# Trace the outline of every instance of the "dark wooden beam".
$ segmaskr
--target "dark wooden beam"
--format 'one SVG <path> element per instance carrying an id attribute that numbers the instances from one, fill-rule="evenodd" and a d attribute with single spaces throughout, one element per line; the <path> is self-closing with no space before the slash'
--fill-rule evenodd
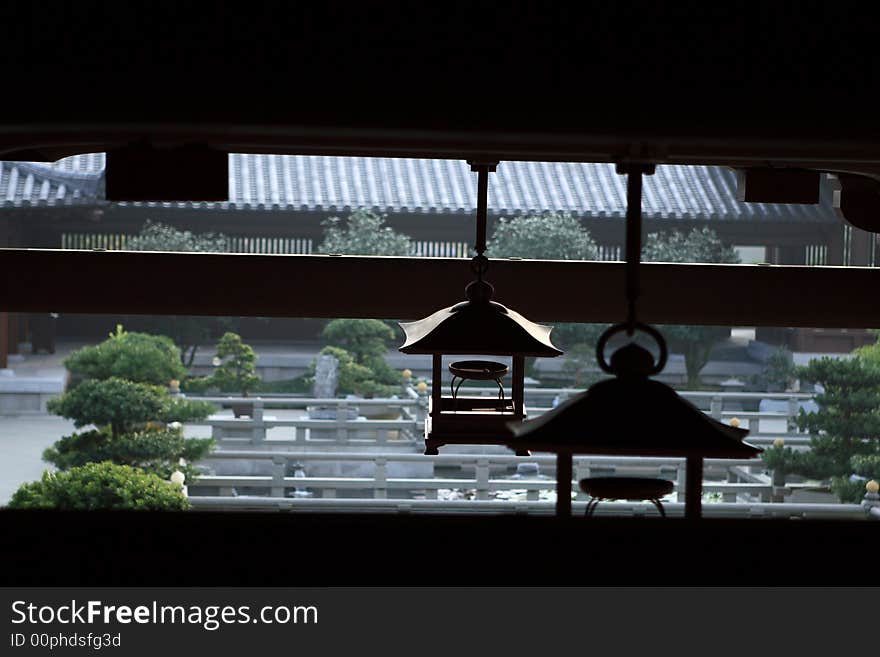
<path id="1" fill-rule="evenodd" d="M 472 278 L 467 259 L 338 256 L 238 255 L 197 253 L 153 253 L 1 249 L 0 258 L 0 307 L 5 311 L 222 315 L 298 317 L 363 317 L 415 319 L 463 299 L 463 288 Z M 641 319 L 653 323 L 860 328 L 880 326 L 880 304 L 876 304 L 880 268 L 738 265 L 695 265 L 644 263 L 642 276 Z M 598 262 L 492 260 L 487 278 L 496 286 L 496 299 L 538 322 L 619 322 L 625 315 L 623 264 Z"/>
<path id="2" fill-rule="evenodd" d="M 753 167 L 737 170 L 737 200 L 746 202 L 796 204 L 818 204 L 820 200 L 820 173 L 816 171 L 792 168 L 778 168 Z"/>
<path id="3" fill-rule="evenodd" d="M 703 469 L 704 459 L 699 456 L 689 456 L 686 460 L 686 482 L 685 505 L 685 518 L 689 520 L 697 520 L 701 519 L 702 499 Z"/>
<path id="4" fill-rule="evenodd" d="M 0 311 L 0 369 L 6 368 L 8 364 L 8 340 L 9 318 L 9 313 L 4 311 Z"/>

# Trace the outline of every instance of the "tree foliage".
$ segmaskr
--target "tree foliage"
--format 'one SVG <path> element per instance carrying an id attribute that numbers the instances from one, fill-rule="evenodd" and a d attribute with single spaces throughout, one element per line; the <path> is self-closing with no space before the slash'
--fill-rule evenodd
<path id="1" fill-rule="evenodd" d="M 517 257 L 527 259 L 588 260 L 598 259 L 598 248 L 587 230 L 576 217 L 569 213 L 553 212 L 543 213 L 533 213 L 508 219 L 502 217 L 496 224 L 490 241 L 487 246 L 487 256 L 497 258 Z"/>
<path id="2" fill-rule="evenodd" d="M 144 472 L 126 465 L 103 462 L 99 463 L 89 463 L 57 473 L 44 472 L 41 480 L 24 484 L 14 493 L 8 507 L 12 509 L 102 510 L 177 511 L 189 509 L 190 503 L 178 488 L 154 474 Z"/>
<path id="3" fill-rule="evenodd" d="M 338 360 L 338 374 L 337 391 L 342 394 L 354 394 L 366 397 L 387 397 L 398 391 L 401 380 L 401 374 L 390 368 L 384 360 L 373 361 L 371 365 L 357 362 L 352 354 L 340 347 L 329 345 L 320 350 L 320 355 L 330 355 Z M 316 361 L 313 361 L 306 376 L 306 380 L 310 385 L 314 380 Z"/>
<path id="4" fill-rule="evenodd" d="M 108 339 L 97 345 L 84 347 L 75 351 L 65 359 L 64 363 L 75 379 L 90 379 L 103 380 L 113 377 L 125 379 L 133 382 L 167 386 L 170 380 L 180 380 L 186 373 L 186 369 L 181 363 L 179 349 L 169 337 L 135 332 L 125 332 L 119 324 L 115 332 Z"/>
<path id="5" fill-rule="evenodd" d="M 213 406 L 206 402 L 173 397 L 163 387 L 129 381 L 115 376 L 104 380 L 88 379 L 59 397 L 49 401 L 46 408 L 50 412 L 72 420 L 77 428 L 92 425 L 109 428 L 111 434 L 115 437 L 140 430 L 150 422 L 178 422 L 202 419 L 214 411 Z"/>
<path id="6" fill-rule="evenodd" d="M 530 259 L 595 260 L 599 255 L 597 246 L 587 230 L 577 218 L 568 213 L 543 212 L 510 218 L 501 218 L 495 226 L 492 237 L 487 246 L 487 255 L 496 258 L 516 257 Z M 587 372 L 595 366 L 593 351 L 599 336 L 608 324 L 557 323 L 553 326 L 552 341 L 566 353 L 567 363 L 563 370 L 575 379 L 574 385 L 579 386 L 592 378 Z"/>
<path id="7" fill-rule="evenodd" d="M 780 446 L 766 451 L 763 458 L 768 467 L 814 479 L 831 480 L 832 488 L 844 501 L 858 501 L 864 493 L 864 484 L 853 486 L 849 479 L 853 473 L 873 477 L 880 474 L 880 419 L 880 369 L 861 358 L 841 359 L 825 357 L 813 360 L 806 366 L 797 368 L 797 376 L 805 381 L 819 384 L 824 390 L 814 397 L 820 411 L 808 414 L 802 409 L 796 420 L 798 428 L 810 432 L 810 451 L 800 452 Z"/>
<path id="8" fill-rule="evenodd" d="M 752 382 L 768 390 L 786 390 L 791 388 L 797 377 L 797 369 L 793 361 L 792 353 L 786 347 L 779 347 L 772 352 L 765 363 L 760 375 L 752 376 Z"/>
<path id="9" fill-rule="evenodd" d="M 200 252 L 226 252 L 230 250 L 228 237 L 220 233 L 209 232 L 205 233 L 193 233 L 187 230 L 180 230 L 170 225 L 148 220 L 144 225 L 138 235 L 128 239 L 126 243 L 126 249 L 136 251 Z"/>
<path id="10" fill-rule="evenodd" d="M 114 436 L 133 431 L 160 416 L 168 396 L 167 391 L 160 387 L 126 380 L 115 376 L 104 380 L 88 379 L 61 396 L 48 402 L 47 408 L 50 412 L 72 420 L 77 428 L 92 424 L 99 427 L 109 427 Z"/>
<path id="11" fill-rule="evenodd" d="M 211 376 L 189 381 L 189 389 L 198 390 L 215 388 L 222 392 L 236 392 L 246 397 L 260 382 L 260 376 L 256 374 L 256 354 L 251 346 L 243 342 L 238 334 L 226 332 L 217 343 L 215 359 L 216 366 Z"/>
<path id="12" fill-rule="evenodd" d="M 342 377 L 343 359 L 340 360 L 340 369 L 339 392 L 349 392 L 366 396 L 391 395 L 401 383 L 401 374 L 392 368 L 385 359 L 390 344 L 395 338 L 395 332 L 383 321 L 371 319 L 336 319 L 328 322 L 321 335 L 328 342 L 328 346 L 320 353 L 330 353 L 340 359 L 340 352 L 347 354 L 354 362 L 349 366 L 350 374 Z"/>
<path id="13" fill-rule="evenodd" d="M 346 221 L 334 216 L 323 221 L 324 231 L 324 240 L 317 249 L 318 253 L 330 254 L 407 256 L 412 254 L 413 250 L 412 240 L 406 235 L 396 232 L 392 227 L 385 225 L 386 215 L 379 215 L 367 209 L 361 208 L 350 213 Z"/>
<path id="14" fill-rule="evenodd" d="M 740 263 L 739 256 L 731 246 L 724 244 L 713 230 L 704 227 L 700 229 L 695 228 L 687 233 L 676 231 L 649 234 L 643 246 L 642 258 L 644 261 L 689 263 Z M 730 335 L 730 329 L 725 327 L 676 325 L 669 325 L 661 328 L 671 350 L 684 354 L 688 388 L 700 387 L 700 373 L 707 363 L 715 344 Z"/>
<path id="15" fill-rule="evenodd" d="M 17 494 L 20 508 L 187 508 L 186 498 L 158 477 L 166 478 L 178 468 L 192 481 L 198 473 L 192 464 L 206 455 L 214 445 L 213 439 L 185 439 L 180 422 L 203 419 L 215 410 L 210 403 L 170 395 L 167 387 L 169 380 L 181 377 L 185 371 L 180 362 L 178 349 L 168 337 L 126 332 L 118 326 L 116 333 L 99 345 L 78 350 L 65 361 L 76 377 L 84 379 L 61 396 L 48 402 L 48 411 L 73 420 L 77 428 L 94 425 L 95 429 L 64 436 L 43 452 L 43 458 L 62 470 L 58 475 L 44 475 L 43 480 L 23 486 Z M 58 491 L 59 481 L 83 495 L 80 501 Z"/>
<path id="16" fill-rule="evenodd" d="M 648 234 L 643 246 L 642 257 L 643 261 L 683 263 L 718 263 L 735 264 L 740 262 L 739 256 L 734 248 L 722 242 L 715 231 L 707 227 L 693 228 L 690 232 L 670 231 Z"/>
<path id="17" fill-rule="evenodd" d="M 384 359 L 389 347 L 395 336 L 391 328 L 382 321 L 374 319 L 334 319 L 327 323 L 322 332 L 321 336 L 329 345 L 344 349 L 350 353 L 358 363 L 364 363 L 369 360 Z"/>
<path id="18" fill-rule="evenodd" d="M 129 465 L 157 475 L 166 481 L 176 469 L 185 473 L 187 482 L 195 481 L 199 473 L 193 463 L 205 457 L 215 444 L 212 438 L 185 438 L 180 427 L 175 428 L 149 429 L 115 436 L 105 429 L 86 431 L 64 437 L 43 452 L 43 460 L 52 464 L 61 470 L 66 470 L 92 462 L 96 463 L 108 461 L 121 465 Z"/>
<path id="19" fill-rule="evenodd" d="M 856 349 L 853 353 L 860 358 L 866 363 L 875 367 L 880 368 L 880 331 L 874 330 L 873 332 L 877 338 L 877 340 L 874 344 L 861 347 Z"/>

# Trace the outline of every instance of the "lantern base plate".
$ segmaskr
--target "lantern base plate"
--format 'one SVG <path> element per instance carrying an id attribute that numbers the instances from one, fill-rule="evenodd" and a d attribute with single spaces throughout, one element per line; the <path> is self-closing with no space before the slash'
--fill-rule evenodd
<path id="1" fill-rule="evenodd" d="M 449 423 L 445 421 L 450 418 L 445 417 L 441 419 L 428 417 L 425 423 L 425 455 L 437 455 L 439 447 L 447 445 L 497 445 L 506 447 L 513 450 L 517 456 L 531 456 L 529 449 L 521 449 L 511 444 L 515 439 L 507 423 L 519 419 L 510 414 L 503 414 L 504 422 L 500 423 L 480 421 L 480 414 L 469 414 L 471 419 L 470 425 L 458 422 Z"/>

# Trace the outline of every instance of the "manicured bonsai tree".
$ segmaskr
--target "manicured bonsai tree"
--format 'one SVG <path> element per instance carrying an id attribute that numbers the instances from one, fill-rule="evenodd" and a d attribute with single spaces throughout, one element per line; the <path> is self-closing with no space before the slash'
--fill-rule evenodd
<path id="1" fill-rule="evenodd" d="M 362 364 L 372 360 L 384 359 L 387 352 L 389 343 L 394 339 L 394 334 L 390 327 L 382 321 L 374 319 L 335 319 L 328 322 L 322 331 L 322 336 L 329 345 L 344 349 L 354 357 L 355 361 Z"/>
<path id="2" fill-rule="evenodd" d="M 339 364 L 337 391 L 343 394 L 356 394 L 364 397 L 389 396 L 398 390 L 397 386 L 381 383 L 376 380 L 376 374 L 371 368 L 356 362 L 352 355 L 347 351 L 338 347 L 329 346 L 322 348 L 320 355 L 328 354 L 336 358 Z M 314 361 L 310 367 L 309 378 L 313 381 L 315 364 Z"/>
<path id="3" fill-rule="evenodd" d="M 801 412 L 797 419 L 797 427 L 810 433 L 810 450 L 801 453 L 780 445 L 765 451 L 762 458 L 769 468 L 812 478 L 830 481 L 832 490 L 845 502 L 858 502 L 864 494 L 863 480 L 850 481 L 853 474 L 871 478 L 880 473 L 880 369 L 857 355 L 851 359 L 819 358 L 796 370 L 797 376 L 805 381 L 820 384 L 824 391 L 814 398 L 820 410 L 814 413 Z"/>
<path id="4" fill-rule="evenodd" d="M 115 437 L 142 427 L 150 420 L 157 420 L 162 413 L 165 401 L 170 396 L 161 387 L 129 381 L 115 376 L 104 380 L 90 379 L 83 382 L 60 397 L 49 401 L 47 405 L 47 411 L 72 420 L 77 428 L 93 424 L 99 427 L 107 427 Z"/>
<path id="5" fill-rule="evenodd" d="M 180 468 L 191 482 L 199 474 L 192 464 L 206 455 L 213 446 L 213 439 L 184 439 L 181 422 L 203 419 L 214 411 L 212 404 L 173 396 L 168 391 L 169 381 L 181 378 L 185 372 L 176 346 L 168 337 L 126 332 L 118 325 L 116 332 L 101 344 L 76 351 L 64 362 L 79 382 L 62 395 L 46 404 L 49 411 L 73 420 L 76 429 L 94 425 L 92 429 L 63 437 L 44 452 L 43 458 L 61 470 L 57 475 L 45 474 L 42 481 L 24 485 L 16 495 L 18 508 L 188 508 L 185 498 L 163 481 Z M 63 487 L 69 487 L 73 493 L 63 493 Z M 77 492 L 84 498 L 81 502 L 76 499 Z"/>
<path id="6" fill-rule="evenodd" d="M 328 322 L 321 335 L 329 344 L 320 353 L 330 353 L 340 360 L 339 392 L 359 394 L 368 397 L 393 394 L 402 383 L 402 375 L 390 367 L 385 359 L 390 342 L 395 339 L 394 331 L 382 321 L 371 319 L 336 319 Z"/>
<path id="7" fill-rule="evenodd" d="M 98 345 L 81 348 L 70 355 L 63 363 L 73 376 L 75 382 L 86 379 L 102 380 L 115 377 L 134 382 L 165 386 L 172 380 L 180 380 L 187 372 L 180 360 L 180 351 L 171 339 L 165 336 L 123 331 L 122 325 L 117 325 L 116 332 L 110 334 L 109 338 Z"/>
<path id="8" fill-rule="evenodd" d="M 236 392 L 245 398 L 260 382 L 260 378 L 256 373 L 256 355 L 252 347 L 244 343 L 238 334 L 227 332 L 222 337 L 217 344 L 215 360 L 216 366 L 214 371 L 210 376 L 190 382 L 190 389 L 200 389 L 216 388 L 223 392 Z"/>
<path id="9" fill-rule="evenodd" d="M 214 443 L 210 438 L 185 438 L 178 423 L 173 423 L 171 427 L 164 429 L 151 429 L 115 436 L 104 430 L 93 430 L 65 436 L 43 452 L 43 460 L 53 464 L 61 471 L 91 463 L 110 461 L 116 464 L 132 466 L 157 475 L 166 481 L 175 470 L 183 472 L 188 482 L 194 481 L 200 475 L 193 463 L 205 457 L 210 451 Z"/>
<path id="10" fill-rule="evenodd" d="M 115 377 L 104 380 L 87 380 L 61 396 L 48 402 L 47 409 L 51 412 L 74 421 L 76 428 L 91 425 L 108 428 L 114 436 L 132 432 L 145 428 L 149 422 L 160 423 L 201 419 L 213 412 L 213 406 L 207 402 L 171 397 L 163 387 L 138 383 Z"/>
<path id="11" fill-rule="evenodd" d="M 144 472 L 126 465 L 119 465 L 109 462 L 85 464 L 63 472 L 53 473 L 45 471 L 41 480 L 23 484 L 14 494 L 8 506 L 12 509 L 97 510 L 179 511 L 190 508 L 189 501 L 176 486 L 154 474 Z"/>
<path id="12" fill-rule="evenodd" d="M 207 456 L 214 444 L 212 439 L 184 439 L 180 422 L 201 419 L 213 412 L 213 406 L 206 402 L 172 397 L 161 387 L 111 377 L 105 380 L 88 380 L 46 405 L 51 412 L 73 420 L 77 428 L 95 424 L 96 429 L 63 437 L 44 452 L 43 459 L 63 470 L 90 462 L 109 461 L 119 464 L 136 466 L 166 478 L 175 469 L 181 469 L 190 481 L 198 475 L 191 463 Z"/>

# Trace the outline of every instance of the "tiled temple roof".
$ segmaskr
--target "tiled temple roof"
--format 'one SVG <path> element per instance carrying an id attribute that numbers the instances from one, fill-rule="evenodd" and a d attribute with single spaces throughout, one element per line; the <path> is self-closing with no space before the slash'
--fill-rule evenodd
<path id="1" fill-rule="evenodd" d="M 157 203 L 148 205 L 171 207 L 202 207 L 220 209 L 321 211 L 340 212 L 364 206 L 387 213 L 474 214 L 476 199 L 476 177 L 466 162 L 458 160 L 235 154 L 229 156 L 229 203 Z M 492 214 L 507 215 L 526 212 L 563 211 L 585 218 L 624 218 L 626 203 L 625 178 L 616 174 L 614 164 L 594 163 L 508 162 L 500 163 L 496 174 L 490 177 L 489 209 Z M 661 165 L 644 182 L 643 211 L 645 218 L 679 220 L 823 222 L 836 222 L 827 188 L 823 189 L 822 202 L 817 205 L 798 205 L 747 203 L 736 201 L 736 174 L 728 168 L 709 166 Z M 88 205 L 103 201 L 103 153 L 72 156 L 51 164 L 38 163 L 0 162 L 0 207 Z"/>

